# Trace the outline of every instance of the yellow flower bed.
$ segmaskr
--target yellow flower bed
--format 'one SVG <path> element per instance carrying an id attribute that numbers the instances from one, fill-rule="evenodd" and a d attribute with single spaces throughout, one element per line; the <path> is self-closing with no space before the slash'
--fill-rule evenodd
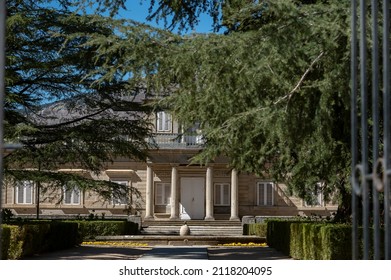
<path id="1" fill-rule="evenodd" d="M 235 242 L 231 242 L 233 243 L 218 244 L 218 246 L 232 246 L 249 247 L 265 247 L 268 245 L 265 243 L 257 243 L 251 242 L 247 243 Z"/>
<path id="2" fill-rule="evenodd" d="M 149 245 L 145 243 L 132 242 L 114 241 L 86 241 L 81 243 L 81 245 L 85 245 L 102 246 L 106 246 L 125 247 L 145 247 Z"/>

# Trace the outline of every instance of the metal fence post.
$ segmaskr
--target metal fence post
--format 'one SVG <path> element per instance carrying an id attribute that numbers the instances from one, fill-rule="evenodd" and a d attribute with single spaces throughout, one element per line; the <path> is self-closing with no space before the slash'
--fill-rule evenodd
<path id="1" fill-rule="evenodd" d="M 391 240 L 390 207 L 391 143 L 390 50 L 390 0 L 351 0 L 351 29 L 352 33 L 351 44 L 351 101 L 352 177 L 352 251 L 353 259 L 363 258 L 386 259 L 391 259 Z M 372 98 L 368 99 L 369 85 L 371 85 Z M 367 56 L 369 50 L 371 50 L 371 57 Z M 368 8 L 370 3 L 371 8 L 370 13 Z M 382 240 L 382 232 L 384 232 L 384 239 Z M 371 35 L 366 31 L 370 29 Z M 382 36 L 382 42 L 378 39 Z M 381 42 L 382 48 L 378 47 Z"/>
<path id="2" fill-rule="evenodd" d="M 5 45 L 6 21 L 5 23 L 6 17 L 6 0 L 0 0 L 0 149 L 1 153 L 0 160 L 0 261 L 2 258 L 2 204 L 3 194 L 2 196 L 3 190 L 3 150 L 4 152 L 3 145 L 4 138 L 3 131 L 4 109 L 5 82 Z"/>

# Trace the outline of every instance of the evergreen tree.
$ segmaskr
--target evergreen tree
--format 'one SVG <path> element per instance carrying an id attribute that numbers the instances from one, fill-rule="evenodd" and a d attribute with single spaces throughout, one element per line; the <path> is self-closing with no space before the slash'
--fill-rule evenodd
<path id="1" fill-rule="evenodd" d="M 350 15 L 349 4 L 345 1 L 309 1 L 286 0 L 264 1 L 220 1 L 222 14 L 215 26 L 224 26 L 227 31 L 223 34 L 192 35 L 183 37 L 180 42 L 172 45 L 170 55 L 159 67 L 159 77 L 168 84 L 173 83 L 178 85 L 176 91 L 164 101 L 178 119 L 190 127 L 195 121 L 199 123 L 206 141 L 204 149 L 194 160 L 203 163 L 211 162 L 218 155 L 228 156 L 231 160 L 231 165 L 242 171 L 254 172 L 288 184 L 292 193 L 308 200 L 320 184 L 326 199 L 338 199 L 339 205 L 338 217 L 347 218 L 350 214 L 350 104 L 349 73 L 350 47 L 349 43 Z M 211 4 L 217 1 L 196 1 L 200 5 Z M 173 19 L 181 24 L 181 20 L 186 21 L 188 16 Z M 177 9 L 170 4 L 160 3 L 168 9 Z M 188 13 L 196 14 L 197 9 L 186 9 Z"/>
<path id="2" fill-rule="evenodd" d="M 168 28 L 190 29 L 196 24 L 200 13 L 207 12 L 213 17 L 215 30 L 224 30 L 224 34 L 192 34 L 182 36 L 136 23 L 130 20 L 117 20 L 95 16 L 69 16 L 61 26 L 78 27 L 64 30 L 54 30 L 52 40 L 59 40 L 59 44 L 74 60 L 70 65 L 76 75 L 81 74 L 78 85 L 88 84 L 87 90 L 99 94 L 112 87 L 125 85 L 131 88 L 141 83 L 152 93 L 170 93 L 156 104 L 169 108 L 177 119 L 189 127 L 198 122 L 205 139 L 205 147 L 193 160 L 203 163 L 212 162 L 216 156 L 225 155 L 231 159 L 230 165 L 244 172 L 253 172 L 288 184 L 292 193 L 308 199 L 316 189 L 317 183 L 322 183 L 323 193 L 330 199 L 338 197 L 340 205 L 339 212 L 349 216 L 350 188 L 350 138 L 349 39 L 350 7 L 346 1 L 297 0 L 249 1 L 232 0 L 160 1 L 152 0 L 149 19 L 165 20 Z M 96 1 L 114 13 L 112 6 L 114 1 Z M 24 117 L 16 110 L 11 110 L 19 119 Z M 30 126 L 20 126 L 27 131 L 36 131 Z M 125 7 L 128 3 L 118 0 Z M 119 83 L 126 78 L 126 83 Z"/>
<path id="3" fill-rule="evenodd" d="M 9 143 L 20 143 L 22 147 L 5 155 L 4 162 L 6 180 L 31 180 L 41 187 L 41 192 L 57 189 L 73 182 L 83 189 L 95 191 L 105 199 L 111 199 L 112 195 L 121 195 L 124 187 L 111 182 L 88 179 L 76 174 L 57 172 L 60 168 L 76 168 L 97 174 L 117 157 L 126 157 L 145 161 L 149 147 L 146 141 L 150 134 L 149 114 L 151 110 L 150 106 L 142 102 L 148 93 L 140 80 L 140 74 L 124 71 L 115 61 L 116 57 L 105 55 L 98 58 L 97 54 L 103 53 L 105 49 L 100 49 L 88 44 L 92 33 L 107 40 L 117 35 L 118 29 L 122 28 L 122 22 L 115 26 L 111 20 L 97 15 L 81 15 L 71 12 L 68 8 L 69 0 L 55 5 L 53 1 L 31 1 L 9 0 L 7 4 L 7 19 L 6 84 L 4 133 L 5 141 Z M 110 79 L 105 78 L 109 71 Z M 115 51 L 120 55 L 121 49 Z"/>

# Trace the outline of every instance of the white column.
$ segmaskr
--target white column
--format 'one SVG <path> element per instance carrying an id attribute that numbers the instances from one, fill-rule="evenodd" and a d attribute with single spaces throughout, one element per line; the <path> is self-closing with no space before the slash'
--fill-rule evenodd
<path id="1" fill-rule="evenodd" d="M 231 174 L 231 215 L 230 220 L 240 220 L 238 214 L 238 176 L 237 171 L 236 169 L 232 169 Z"/>
<path id="2" fill-rule="evenodd" d="M 172 166 L 171 183 L 171 214 L 170 219 L 174 220 L 179 219 L 179 203 L 178 184 L 178 171 L 177 166 Z"/>
<path id="3" fill-rule="evenodd" d="M 148 164 L 147 168 L 146 187 L 146 210 L 144 219 L 147 220 L 149 220 L 154 219 L 153 206 L 154 208 L 153 197 L 153 173 L 152 169 Z"/>
<path id="4" fill-rule="evenodd" d="M 205 220 L 214 220 L 214 213 L 213 209 L 214 205 L 213 194 L 213 168 L 212 166 L 208 166 L 207 168 L 206 175 L 206 191 L 205 195 L 206 201 L 206 213 Z"/>

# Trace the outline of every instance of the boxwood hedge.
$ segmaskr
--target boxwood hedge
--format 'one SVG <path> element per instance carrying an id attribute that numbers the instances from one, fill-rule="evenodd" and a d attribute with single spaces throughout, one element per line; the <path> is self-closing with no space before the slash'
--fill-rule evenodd
<path id="1" fill-rule="evenodd" d="M 134 223 L 126 221 L 70 221 L 30 220 L 28 221 L 19 221 L 6 225 L 2 225 L 2 259 L 20 259 L 34 254 L 68 248 L 78 245 L 85 239 L 92 239 L 99 235 L 116 235 L 137 234 L 138 229 L 138 225 Z"/>
<path id="2" fill-rule="evenodd" d="M 347 260 L 352 259 L 352 229 L 351 225 L 343 224 L 335 224 L 328 222 L 294 221 L 269 220 L 267 223 L 267 242 L 269 246 L 274 248 L 295 259 L 312 260 Z M 370 255 L 373 256 L 373 248 L 370 248 Z M 384 240 L 384 231 L 382 231 L 382 236 L 381 240 Z M 359 245 L 361 252 L 363 246 L 361 242 Z M 361 231 L 359 238 L 361 241 Z M 373 243 L 371 239 L 371 244 Z"/>

